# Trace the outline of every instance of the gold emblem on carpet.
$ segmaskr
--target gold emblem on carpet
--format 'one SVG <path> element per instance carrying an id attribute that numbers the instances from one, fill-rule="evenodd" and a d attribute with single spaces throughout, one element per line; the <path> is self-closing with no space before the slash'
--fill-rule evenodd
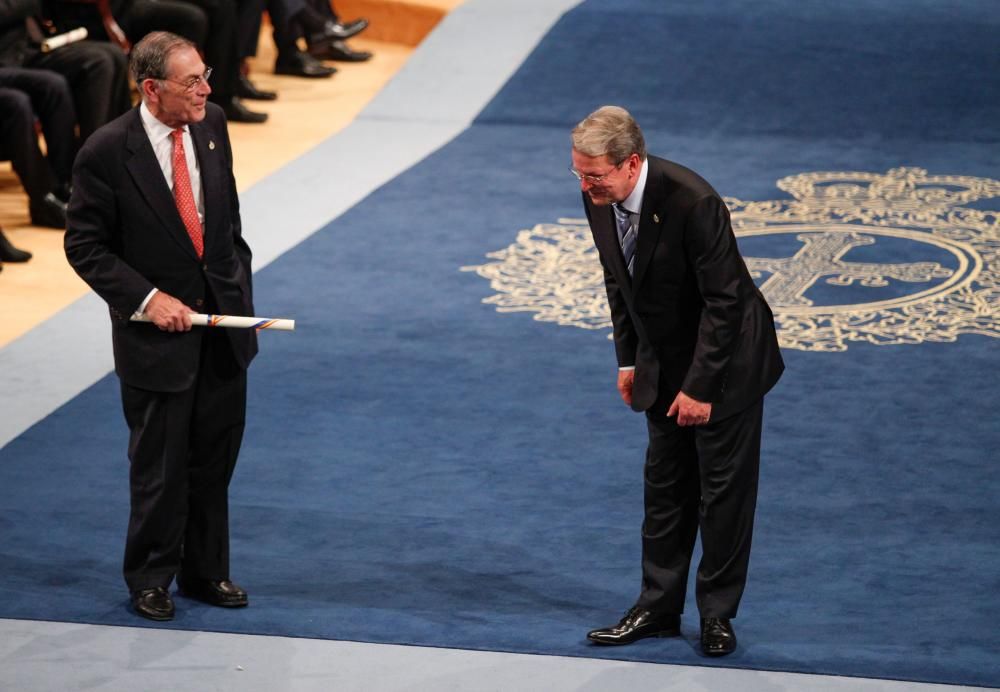
<path id="1" fill-rule="evenodd" d="M 792 199 L 755 202 L 726 198 L 746 264 L 773 308 L 782 347 L 813 351 L 844 351 L 852 341 L 882 345 L 955 341 L 962 333 L 1000 337 L 1000 212 L 972 206 L 978 201 L 1000 196 L 1000 181 L 963 176 L 930 175 L 920 168 L 896 168 L 883 174 L 863 172 L 819 172 L 790 176 L 776 182 Z M 533 312 L 536 320 L 602 331 L 611 327 L 600 265 L 585 219 L 562 219 L 519 232 L 513 245 L 488 255 L 494 262 L 461 268 L 487 278 L 496 294 L 483 300 L 502 312 Z"/>

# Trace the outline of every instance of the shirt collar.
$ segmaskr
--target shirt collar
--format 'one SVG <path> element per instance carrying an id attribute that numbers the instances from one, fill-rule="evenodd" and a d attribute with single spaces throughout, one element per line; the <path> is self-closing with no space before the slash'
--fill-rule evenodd
<path id="1" fill-rule="evenodd" d="M 644 193 L 648 172 L 648 158 L 643 160 L 641 169 L 635 186 L 629 196 L 618 205 L 633 214 L 639 214 L 641 211 Z"/>
<path id="2" fill-rule="evenodd" d="M 171 135 L 174 129 L 164 123 L 155 117 L 147 107 L 146 103 L 143 101 L 140 106 L 140 115 L 144 129 L 151 142 L 154 146 Z M 189 128 L 185 125 L 181 128 L 186 132 Z"/>

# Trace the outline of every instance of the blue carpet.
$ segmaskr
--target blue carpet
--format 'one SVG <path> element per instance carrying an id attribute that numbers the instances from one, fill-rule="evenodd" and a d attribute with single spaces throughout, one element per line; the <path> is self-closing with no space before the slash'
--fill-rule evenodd
<path id="1" fill-rule="evenodd" d="M 645 641 L 623 649 L 595 649 L 583 640 L 588 628 L 613 622 L 638 594 L 643 421 L 622 406 L 614 389 L 613 351 L 605 333 L 537 321 L 528 313 L 503 314 L 481 301 L 495 293 L 480 276 L 458 270 L 512 244 L 519 230 L 582 214 L 577 187 L 568 173 L 568 128 L 597 104 L 619 102 L 636 113 L 653 151 L 702 172 L 724 195 L 745 200 L 789 199 L 775 181 L 807 171 L 871 171 L 914 165 L 932 173 L 998 178 L 999 57 L 994 47 L 1000 16 L 993 2 L 754 2 L 723 1 L 702 8 L 664 0 L 589 1 L 565 16 L 468 131 L 257 274 L 256 294 L 260 314 L 294 316 L 300 327 L 294 335 L 267 334 L 251 376 L 250 425 L 231 492 L 234 577 L 251 591 L 252 608 L 231 613 L 178 600 L 178 617 L 170 627 L 1000 686 L 995 623 L 1000 620 L 1000 531 L 998 527 L 996 342 L 987 329 L 949 341 L 890 346 L 853 342 L 841 353 L 787 349 L 788 373 L 767 402 L 760 501 L 749 587 L 737 624 L 742 646 L 732 657 L 709 661 L 698 654 L 696 613 L 688 611 L 682 639 Z M 0 617 L 135 625 L 119 574 L 127 508 L 126 434 L 114 378 L 106 377 L 0 451 Z M 783 254 L 781 238 L 754 238 L 754 254 Z M 984 293 L 984 323 L 995 329 L 996 295 Z M 841 288 L 863 302 L 864 286 Z"/>

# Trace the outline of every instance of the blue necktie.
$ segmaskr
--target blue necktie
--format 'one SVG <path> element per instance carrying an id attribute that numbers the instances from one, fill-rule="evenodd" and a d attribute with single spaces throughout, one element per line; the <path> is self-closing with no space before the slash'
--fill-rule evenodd
<path id="1" fill-rule="evenodd" d="M 613 207 L 619 239 L 625 263 L 631 277 L 633 274 L 637 235 L 636 229 L 632 219 L 632 214 L 619 204 L 615 203 Z"/>

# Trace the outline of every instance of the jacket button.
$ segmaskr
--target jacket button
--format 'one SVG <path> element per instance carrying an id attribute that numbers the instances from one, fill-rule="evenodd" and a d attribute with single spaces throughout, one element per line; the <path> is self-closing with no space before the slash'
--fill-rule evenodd
<path id="1" fill-rule="evenodd" d="M 208 269 L 207 264 L 203 264 L 202 266 L 202 270 L 207 272 Z"/>
<path id="2" fill-rule="evenodd" d="M 204 300 L 199 298 L 200 299 L 196 299 L 195 304 L 196 307 L 202 307 L 204 303 Z"/>

